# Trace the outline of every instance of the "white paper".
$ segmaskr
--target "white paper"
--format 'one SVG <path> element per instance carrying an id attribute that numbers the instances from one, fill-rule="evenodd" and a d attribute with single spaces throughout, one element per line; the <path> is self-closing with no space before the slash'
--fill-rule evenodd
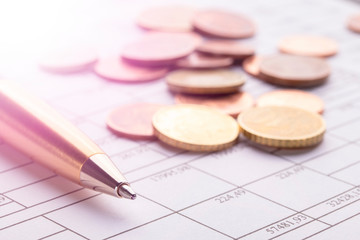
<path id="1" fill-rule="evenodd" d="M 255 1 L 139 1 L 115 1 L 106 1 L 33 1 L 26 3 L 16 1 L 0 7 L 2 34 L 0 38 L 0 76 L 15 81 L 51 105 L 86 133 L 108 153 L 116 165 L 125 175 L 138 195 L 136 201 L 123 200 L 85 189 L 57 175 L 15 151 L 0 140 L 0 239 L 164 239 L 168 240 L 193 239 L 358 239 L 359 234 L 360 196 L 360 93 L 360 35 L 346 29 L 346 21 L 349 16 L 360 11 L 359 5 L 354 2 L 341 0 Z M 192 153 L 170 147 L 157 141 L 134 141 L 116 136 L 106 128 L 105 121 L 107 114 L 118 105 L 134 102 L 145 102 L 167 104 L 174 103 L 173 96 L 167 89 L 164 79 L 138 84 L 124 84 L 105 81 L 91 72 L 61 75 L 44 72 L 36 66 L 40 54 L 53 45 L 69 41 L 91 44 L 98 49 L 101 55 L 118 55 L 122 46 L 144 34 L 135 24 L 136 15 L 151 6 L 162 5 L 171 3 L 192 5 L 197 8 L 220 8 L 246 14 L 256 22 L 257 33 L 254 38 L 243 40 L 254 45 L 259 55 L 276 53 L 279 40 L 285 36 L 293 34 L 312 34 L 330 37 L 339 43 L 339 54 L 328 59 L 332 67 L 331 77 L 326 84 L 306 90 L 323 98 L 325 102 L 324 117 L 327 123 L 327 130 L 324 141 L 317 147 L 304 150 L 289 150 L 264 147 L 242 140 L 235 147 L 216 153 Z M 255 97 L 277 88 L 247 75 L 247 82 L 243 89 Z M 234 67 L 234 71 L 243 71 L 238 67 Z"/>

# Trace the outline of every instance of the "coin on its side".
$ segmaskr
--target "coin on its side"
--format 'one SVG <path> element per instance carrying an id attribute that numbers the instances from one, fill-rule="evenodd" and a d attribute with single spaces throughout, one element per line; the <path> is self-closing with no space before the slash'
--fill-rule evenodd
<path id="1" fill-rule="evenodd" d="M 325 132 L 325 123 L 323 119 L 319 114 L 311 112 L 299 108 L 289 107 L 268 106 L 264 107 L 256 107 L 243 112 L 238 117 L 238 122 L 242 130 L 245 137 L 257 143 L 273 147 L 288 148 L 296 148 L 313 146 L 321 142 Z"/>
<path id="2" fill-rule="evenodd" d="M 166 76 L 167 85 L 171 91 L 180 93 L 197 94 L 226 94 L 231 93 L 238 92 L 240 86 L 242 86 L 245 82 L 245 78 L 242 74 L 226 69 L 217 69 L 215 70 L 179 70 L 172 72 Z"/>
<path id="3" fill-rule="evenodd" d="M 175 102 L 178 104 L 193 104 L 202 105 L 214 108 L 220 111 L 233 117 L 235 117 L 241 112 L 252 107 L 254 104 L 254 99 L 249 93 L 245 92 L 241 92 L 237 93 L 224 95 L 208 96 L 199 96 L 180 94 L 175 95 Z"/>
<path id="4" fill-rule="evenodd" d="M 108 116 L 106 121 L 108 128 L 116 133 L 121 136 L 134 139 L 154 139 L 155 137 L 152 125 L 152 117 L 160 108 L 166 106 L 164 105 L 148 103 L 134 103 L 132 104 L 124 105 L 117 108 L 112 111 Z"/>
<path id="5" fill-rule="evenodd" d="M 254 54 L 255 53 L 255 49 L 253 46 L 246 44 L 233 40 L 208 40 L 200 45 L 197 49 L 198 52 L 219 56 L 228 56 L 237 59 L 242 59 L 250 56 Z"/>
<path id="6" fill-rule="evenodd" d="M 261 61 L 260 68 L 260 73 L 261 79 L 270 83 L 278 85 L 294 87 L 307 87 L 319 85 L 325 82 L 331 71 L 329 65 L 323 58 L 303 56 L 290 55 L 286 54 L 279 54 L 277 55 L 269 56 L 265 58 Z"/>
<path id="7" fill-rule="evenodd" d="M 293 35 L 295 36 L 290 36 L 283 38 L 280 42 L 278 47 L 281 52 L 291 54 L 304 56 L 323 57 L 328 57 L 336 54 L 338 50 L 337 43 L 333 40 L 329 38 L 325 37 L 309 35 Z"/>
<path id="8" fill-rule="evenodd" d="M 165 107 L 156 112 L 152 120 L 154 128 L 155 134 L 161 141 L 175 147 L 191 151 L 196 151 L 200 152 L 205 151 L 216 151 L 224 149 L 234 145 L 237 141 L 239 133 L 239 127 L 235 119 L 209 107 L 197 105 L 185 104 L 181 104 Z"/>
<path id="9" fill-rule="evenodd" d="M 205 10 L 199 11 L 195 14 L 193 21 L 193 25 L 196 30 L 204 34 L 216 37 L 234 39 L 241 38 L 245 38 L 253 36 L 255 32 L 255 27 L 252 21 L 245 16 L 237 13 L 222 10 L 214 9 Z"/>
<path id="10" fill-rule="evenodd" d="M 354 32 L 359 33 L 360 33 L 360 14 L 358 14 L 350 16 L 349 20 L 348 18 L 348 24 L 347 22 L 348 29 L 349 29 Z"/>
<path id="11" fill-rule="evenodd" d="M 170 31 L 175 32 L 192 31 L 192 19 L 194 15 L 196 10 L 192 7 L 180 5 L 170 5 L 168 6 L 163 6 L 153 7 L 146 10 L 139 15 L 137 19 L 137 25 L 145 29 L 151 30 L 162 31 Z"/>
<path id="12" fill-rule="evenodd" d="M 304 109 L 313 112 L 321 114 L 324 109 L 324 104 L 323 100 L 319 97 L 315 95 L 301 90 L 291 89 L 284 89 L 280 90 L 277 90 L 266 93 L 260 96 L 257 100 L 257 107 L 270 106 L 283 106 L 296 107 Z"/>

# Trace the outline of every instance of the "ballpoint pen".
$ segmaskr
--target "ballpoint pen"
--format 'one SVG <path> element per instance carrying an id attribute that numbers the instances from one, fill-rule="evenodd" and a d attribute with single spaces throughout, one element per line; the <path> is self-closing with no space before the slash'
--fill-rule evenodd
<path id="1" fill-rule="evenodd" d="M 0 136 L 3 140 L 28 156 L 35 161 L 39 162 L 60 175 L 87 188 L 115 196 L 130 199 L 135 199 L 136 195 L 127 181 L 106 154 L 92 141 L 83 133 L 44 102 L 32 96 L 9 81 L 4 80 L 0 80 Z"/>

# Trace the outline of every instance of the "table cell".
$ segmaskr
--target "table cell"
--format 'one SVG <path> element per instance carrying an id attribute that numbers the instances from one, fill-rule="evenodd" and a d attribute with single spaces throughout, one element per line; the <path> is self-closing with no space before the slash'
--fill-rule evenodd
<path id="1" fill-rule="evenodd" d="M 333 174 L 331 175 L 334 177 L 342 180 L 349 183 L 356 185 L 360 185 L 360 173 L 359 175 L 360 167 L 360 163 L 357 163 Z M 355 152 L 354 155 L 357 155 Z"/>
<path id="2" fill-rule="evenodd" d="M 245 188 L 258 194 L 297 211 L 301 211 L 332 197 L 333 196 L 348 190 L 352 187 L 348 184 L 344 183 L 312 171 L 300 166 L 296 166 L 285 171 L 276 174 L 246 186 Z"/>
<path id="3" fill-rule="evenodd" d="M 243 185 L 269 175 L 273 173 L 289 167 L 293 164 L 269 153 L 264 152 L 256 148 L 240 145 L 234 147 L 211 155 L 209 155 L 189 163 L 190 165 L 212 174 L 216 176 L 239 186 Z"/>
<path id="4" fill-rule="evenodd" d="M 170 214 L 170 211 L 154 203 L 139 196 L 135 201 L 123 200 L 103 195 L 98 196 L 69 206 L 47 214 L 46 216 L 56 222 L 72 230 L 89 239 L 103 239 L 120 233 L 164 216 Z"/>
<path id="5" fill-rule="evenodd" d="M 194 206 L 183 211 L 181 213 L 203 224 L 226 234 L 232 237 L 237 238 L 247 234 L 247 233 L 255 231 L 294 214 L 295 212 L 242 189 L 238 189 L 226 193 Z"/>
<path id="6" fill-rule="evenodd" d="M 19 204 L 15 202 L 10 202 L 10 203 L 3 205 L 0 206 L 0 217 L 2 217 L 6 215 L 11 214 L 20 210 L 24 209 L 24 207 Z"/>
<path id="7" fill-rule="evenodd" d="M 335 135 L 339 137 L 340 138 L 350 141 L 356 141 L 360 139 L 359 131 L 360 129 L 360 119 L 356 119 L 358 120 L 353 121 L 341 126 L 334 129 L 330 130 L 330 133 Z"/>
<path id="8" fill-rule="evenodd" d="M 235 186 L 199 171 L 187 165 L 181 165 L 181 166 L 162 172 L 135 183 L 132 185 L 140 195 L 143 195 L 174 210 L 179 210 L 199 202 L 235 188 Z"/>

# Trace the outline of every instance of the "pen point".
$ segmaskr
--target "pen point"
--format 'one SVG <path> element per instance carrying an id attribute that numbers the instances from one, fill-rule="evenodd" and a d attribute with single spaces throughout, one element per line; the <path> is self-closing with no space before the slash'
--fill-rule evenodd
<path id="1" fill-rule="evenodd" d="M 125 183 L 126 184 L 122 184 L 118 187 L 118 191 L 117 191 L 119 195 L 120 196 L 124 198 L 133 200 L 136 199 L 136 194 L 133 190 L 129 185 Z"/>

